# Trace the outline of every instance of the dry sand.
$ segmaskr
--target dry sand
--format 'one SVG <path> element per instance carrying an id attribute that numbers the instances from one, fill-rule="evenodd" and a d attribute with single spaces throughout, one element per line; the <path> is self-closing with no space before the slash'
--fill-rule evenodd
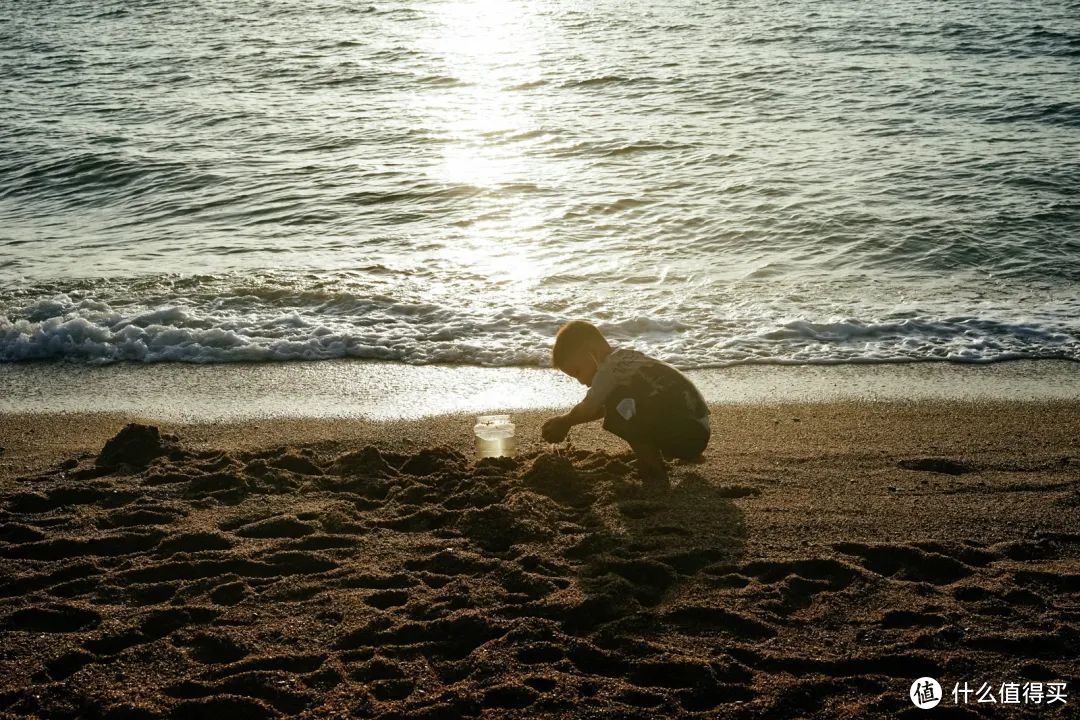
<path id="1" fill-rule="evenodd" d="M 916 403 L 714 406 L 714 437 L 703 463 L 675 467 L 669 495 L 644 494 L 621 447 L 593 429 L 573 432 L 574 446 L 553 452 L 534 441 L 541 414 L 515 416 L 522 442 L 517 459 L 472 462 L 469 418 L 447 417 L 404 423 L 283 419 L 231 425 L 161 425 L 161 432 L 129 430 L 104 447 L 133 418 L 107 415 L 0 415 L 0 716 L 61 718 L 470 717 L 619 717 L 848 718 L 925 717 L 907 698 L 913 679 L 933 675 L 945 687 L 946 699 L 929 717 L 1075 717 L 1080 605 L 1080 403 Z M 952 685 L 1035 681 L 1068 683 L 1066 704 L 954 705 Z"/>

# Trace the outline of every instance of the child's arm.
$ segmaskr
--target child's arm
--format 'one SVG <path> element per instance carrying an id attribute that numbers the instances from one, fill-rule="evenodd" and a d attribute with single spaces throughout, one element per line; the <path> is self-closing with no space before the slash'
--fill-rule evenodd
<path id="1" fill-rule="evenodd" d="M 597 406 L 582 400 L 567 413 L 547 420 L 543 425 L 541 431 L 543 438 L 549 442 L 559 442 L 563 441 L 571 428 L 576 425 L 585 423 L 604 418 L 604 406 Z"/>

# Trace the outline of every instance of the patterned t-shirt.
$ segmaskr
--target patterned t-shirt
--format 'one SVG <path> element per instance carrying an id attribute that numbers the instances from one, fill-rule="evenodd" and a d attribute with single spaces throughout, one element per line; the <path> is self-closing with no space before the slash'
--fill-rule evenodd
<path id="1" fill-rule="evenodd" d="M 612 393 L 622 387 L 631 386 L 639 374 L 658 392 L 674 392 L 683 396 L 683 404 L 689 417 L 700 418 L 707 427 L 709 409 L 697 388 L 681 373 L 670 365 L 631 348 L 619 348 L 612 351 L 599 365 L 590 387 L 583 401 L 587 408 L 598 411 L 606 405 Z"/>

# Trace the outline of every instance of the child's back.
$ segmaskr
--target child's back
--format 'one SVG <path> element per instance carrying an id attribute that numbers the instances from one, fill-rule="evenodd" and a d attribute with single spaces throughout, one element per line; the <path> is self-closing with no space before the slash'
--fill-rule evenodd
<path id="1" fill-rule="evenodd" d="M 702 454 L 710 438 L 709 410 L 699 391 L 687 377 L 673 366 L 633 349 L 611 347 L 596 327 L 581 321 L 572 321 L 560 330 L 553 352 L 553 364 L 590 388 L 584 399 L 567 414 L 547 421 L 543 430 L 545 438 L 552 441 L 561 440 L 572 425 L 603 418 L 603 427 L 627 441 L 637 455 L 643 475 L 655 479 L 666 479 L 663 457 L 692 458 Z"/>

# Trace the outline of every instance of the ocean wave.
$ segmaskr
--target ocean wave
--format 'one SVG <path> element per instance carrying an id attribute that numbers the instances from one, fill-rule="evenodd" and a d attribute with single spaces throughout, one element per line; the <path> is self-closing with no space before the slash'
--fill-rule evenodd
<path id="1" fill-rule="evenodd" d="M 116 201 L 134 196 L 157 192 L 162 185 L 178 190 L 191 191 L 206 188 L 220 181 L 219 177 L 180 162 L 162 161 L 115 152 L 86 152 L 67 152 L 61 156 L 36 157 L 0 166 L 0 176 L 5 178 L 5 186 L 0 192 L 0 199 L 47 197 L 60 200 L 69 205 L 100 204 L 104 200 Z"/>
<path id="2" fill-rule="evenodd" d="M 637 77 L 633 77 L 618 75 L 602 75 L 598 76 L 578 78 L 565 81 L 562 87 L 571 88 L 594 88 L 611 85 L 622 85 L 640 83 L 648 83 L 655 82 L 655 79 L 647 76 Z"/>
<path id="3" fill-rule="evenodd" d="M 418 364 L 446 363 L 494 366 L 547 366 L 552 336 L 565 318 L 551 311 L 497 306 L 454 305 L 377 295 L 365 297 L 333 292 L 278 293 L 238 291 L 233 296 L 126 306 L 76 294 L 40 298 L 0 313 L 0 363 L 58 359 L 99 365 L 124 361 L 210 363 L 368 358 Z M 616 344 L 631 344 L 682 367 L 718 367 L 747 364 L 815 364 L 943 361 L 981 363 L 1015 359 L 1063 359 L 1080 361 L 1080 324 L 966 315 L 901 317 L 863 320 L 849 318 L 822 321 L 800 318 L 777 321 L 754 316 L 723 320 L 700 315 L 677 319 L 645 315 L 596 319 L 598 326 Z"/>
<path id="4" fill-rule="evenodd" d="M 543 87 L 549 84 L 547 80 L 541 79 L 528 81 L 508 86 L 505 89 L 509 91 L 516 91 L 529 90 Z"/>

